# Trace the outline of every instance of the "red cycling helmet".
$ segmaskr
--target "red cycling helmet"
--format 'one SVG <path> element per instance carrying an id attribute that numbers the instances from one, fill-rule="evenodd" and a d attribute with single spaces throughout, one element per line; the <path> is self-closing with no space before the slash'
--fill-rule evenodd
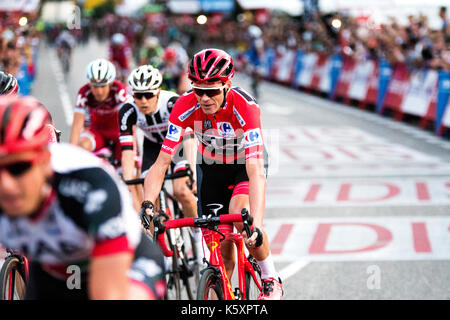
<path id="1" fill-rule="evenodd" d="M 4 96 L 0 98 L 0 155 L 35 150 L 48 144 L 50 138 L 47 126 L 50 122 L 50 115 L 46 108 L 35 99 L 31 97 Z"/>
<path id="2" fill-rule="evenodd" d="M 164 51 L 164 59 L 167 60 L 175 60 L 177 57 L 177 53 L 175 49 L 171 47 L 167 47 Z"/>
<path id="3" fill-rule="evenodd" d="M 195 54 L 189 65 L 188 72 L 188 76 L 191 81 L 196 82 L 210 83 L 219 82 L 225 82 L 231 79 L 234 75 L 234 66 L 233 61 L 230 55 L 224 51 L 219 49 L 205 49 Z"/>

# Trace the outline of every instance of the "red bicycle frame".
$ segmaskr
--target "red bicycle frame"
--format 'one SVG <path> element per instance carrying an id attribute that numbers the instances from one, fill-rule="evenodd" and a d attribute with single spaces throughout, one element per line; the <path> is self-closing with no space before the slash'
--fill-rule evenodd
<path id="1" fill-rule="evenodd" d="M 218 269 L 221 275 L 224 297 L 225 300 L 236 300 L 236 296 L 231 286 L 231 283 L 227 276 L 220 249 L 221 245 L 221 241 L 226 240 L 232 241 L 235 245 L 237 249 L 238 265 L 238 279 L 240 292 L 241 296 L 237 298 L 246 299 L 245 276 L 245 271 L 250 272 L 260 291 L 262 287 L 256 276 L 255 272 L 251 264 L 248 260 L 245 254 L 243 238 L 241 234 L 228 232 L 223 236 L 217 232 L 211 231 L 211 235 L 209 243 L 210 253 L 209 267 L 213 267 Z M 167 248 L 165 241 L 164 234 L 165 229 L 177 228 L 191 226 L 189 227 L 214 226 L 221 224 L 227 224 L 235 222 L 242 222 L 243 218 L 241 214 L 229 214 L 207 219 L 199 218 L 185 218 L 166 221 L 163 226 L 164 230 L 158 234 L 158 242 L 164 255 L 168 257 L 172 256 L 173 252 Z"/>

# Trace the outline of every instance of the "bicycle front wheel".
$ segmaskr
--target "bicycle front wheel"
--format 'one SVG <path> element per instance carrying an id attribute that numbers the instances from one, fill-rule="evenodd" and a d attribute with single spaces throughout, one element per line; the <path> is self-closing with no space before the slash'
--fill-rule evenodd
<path id="1" fill-rule="evenodd" d="M 256 281 L 253 277 L 251 272 L 247 271 L 245 271 L 245 285 L 246 299 L 249 300 L 257 300 L 258 297 L 261 291 L 260 290 L 256 282 L 257 281 L 260 285 L 262 283 L 261 278 L 261 271 L 259 266 L 256 260 L 253 256 L 249 255 L 248 260 L 252 266 L 256 277 Z"/>
<path id="2" fill-rule="evenodd" d="M 173 256 L 170 258 L 171 262 L 171 270 L 168 271 L 166 275 L 166 286 L 167 284 L 166 299 L 169 300 L 181 300 L 181 284 L 180 269 L 178 257 L 177 248 L 172 239 L 170 231 L 167 234 L 170 249 L 173 252 Z"/>
<path id="3" fill-rule="evenodd" d="M 197 300 L 224 300 L 224 296 L 222 283 L 221 276 L 217 272 L 212 269 L 206 269 L 202 275 L 198 287 L 197 296 Z"/>
<path id="4" fill-rule="evenodd" d="M 23 300 L 25 297 L 26 282 L 22 275 L 23 274 L 22 270 L 23 266 L 18 257 L 12 256 L 8 256 L 5 260 L 2 266 L 0 273 L 0 296 L 1 300 Z"/>

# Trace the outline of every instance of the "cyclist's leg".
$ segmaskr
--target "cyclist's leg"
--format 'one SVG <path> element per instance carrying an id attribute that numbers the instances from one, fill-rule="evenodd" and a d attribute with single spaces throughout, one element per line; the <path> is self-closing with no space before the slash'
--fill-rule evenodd
<path id="1" fill-rule="evenodd" d="M 217 216 L 229 213 L 229 205 L 232 194 L 233 187 L 231 178 L 233 177 L 233 165 L 209 164 L 200 165 L 202 174 L 202 178 L 198 187 L 199 195 L 199 199 L 201 199 L 201 206 L 200 211 L 202 214 L 207 216 L 211 214 Z M 229 278 L 230 278 L 233 272 L 235 264 L 235 257 L 234 248 L 232 242 L 226 241 L 221 242 L 221 249 L 223 261 Z M 202 229 L 205 238 L 205 242 L 208 243 L 207 239 L 210 231 L 206 229 Z"/>
<path id="2" fill-rule="evenodd" d="M 188 186 L 190 182 L 188 177 L 182 177 L 184 178 L 179 178 L 172 181 L 173 191 L 175 197 L 181 205 L 184 217 L 191 217 L 196 218 L 198 217 L 197 208 L 197 199 L 194 195 L 192 191 Z M 195 256 L 197 260 L 198 265 L 203 265 L 203 259 L 205 255 L 203 250 L 202 241 L 203 238 L 201 229 L 195 227 L 191 228 L 194 244 L 193 245 L 195 249 Z M 172 162 L 171 168 L 174 173 L 180 170 L 184 170 L 188 161 L 183 158 L 174 165 Z"/>
<path id="3" fill-rule="evenodd" d="M 279 276 L 277 272 L 271 255 L 269 243 L 269 238 L 265 232 L 261 227 L 261 231 L 263 235 L 263 243 L 257 248 L 246 246 L 249 252 L 257 261 L 261 269 L 261 279 L 276 279 L 279 283 Z M 248 178 L 244 167 L 236 174 L 236 186 L 234 189 L 232 198 L 230 202 L 230 212 L 240 212 L 243 207 L 249 209 L 249 201 Z M 242 223 L 240 224 L 236 224 L 237 229 L 242 233 Z"/>
<path id="4" fill-rule="evenodd" d="M 240 181 L 234 188 L 232 197 L 229 205 L 230 209 L 230 213 L 240 213 L 243 208 L 247 208 L 249 210 L 248 182 L 249 181 Z M 261 246 L 257 248 L 247 247 L 250 253 L 254 256 L 257 261 L 265 260 L 270 253 L 268 238 L 263 230 L 260 231 L 263 233 L 263 242 Z M 236 227 L 241 233 L 243 228 L 242 223 L 235 223 Z"/>
<path id="5" fill-rule="evenodd" d="M 192 217 L 197 218 L 197 200 L 189 187 L 188 188 L 189 178 L 187 177 L 177 179 L 173 180 L 173 188 L 174 194 L 177 200 L 181 203 L 183 210 L 183 214 L 187 217 Z M 179 170 L 184 170 L 187 162 L 186 160 L 182 160 L 175 165 L 172 172 L 176 172 Z"/>

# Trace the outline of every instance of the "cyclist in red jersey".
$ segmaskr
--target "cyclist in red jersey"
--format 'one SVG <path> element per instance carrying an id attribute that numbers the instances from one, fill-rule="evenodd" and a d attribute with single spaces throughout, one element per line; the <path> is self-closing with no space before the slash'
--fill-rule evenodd
<path id="1" fill-rule="evenodd" d="M 263 288 L 258 300 L 281 299 L 283 292 L 281 282 L 271 257 L 268 238 L 262 227 L 265 207 L 265 191 L 266 185 L 264 165 L 264 146 L 262 137 L 259 107 L 254 98 L 240 88 L 232 87 L 231 79 L 234 74 L 234 66 L 231 56 L 222 50 L 214 49 L 204 49 L 193 56 L 188 68 L 188 75 L 194 90 L 186 93 L 177 100 L 170 116 L 168 131 L 157 160 L 145 178 L 143 208 L 147 214 L 152 214 L 153 204 L 157 197 L 163 181 L 165 172 L 172 160 L 186 128 L 191 127 L 199 141 L 199 148 L 201 163 L 198 167 L 197 189 L 199 193 L 199 215 L 238 213 L 243 207 L 248 208 L 254 219 L 254 230 L 252 235 L 248 236 L 242 230 L 242 224 L 235 226 L 242 232 L 248 249 L 258 262 L 262 270 Z M 228 276 L 231 276 L 235 263 L 233 244 L 224 242 L 221 249 Z"/>
<path id="2" fill-rule="evenodd" d="M 116 33 L 112 35 L 110 45 L 108 51 L 108 56 L 110 61 L 115 65 L 117 69 L 118 79 L 121 81 L 125 81 L 127 76 L 129 72 L 130 64 L 132 57 L 132 51 L 125 36 L 121 33 Z"/>
<path id="3" fill-rule="evenodd" d="M 125 85 L 115 79 L 116 73 L 114 65 L 106 59 L 96 59 L 89 64 L 86 69 L 86 76 L 89 82 L 79 89 L 77 100 L 77 104 L 74 111 L 74 115 L 70 139 L 71 144 L 78 145 L 87 150 L 93 152 L 101 149 L 111 143 L 114 145 L 114 153 L 117 164 L 121 158 L 121 150 L 119 140 L 119 132 L 118 119 L 119 105 L 127 101 L 128 98 Z"/>

